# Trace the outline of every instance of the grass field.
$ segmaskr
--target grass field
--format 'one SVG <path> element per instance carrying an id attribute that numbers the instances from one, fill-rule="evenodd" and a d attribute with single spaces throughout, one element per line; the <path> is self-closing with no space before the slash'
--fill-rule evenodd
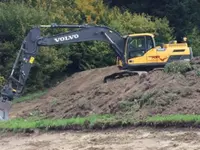
<path id="1" fill-rule="evenodd" d="M 50 119 L 34 118 L 24 119 L 20 118 L 7 121 L 4 121 L 0 122 L 0 131 L 15 131 L 17 132 L 32 131 L 35 129 L 47 130 L 51 130 L 82 129 L 103 129 L 111 127 L 115 127 L 136 126 L 153 126 L 151 127 L 157 126 L 161 126 L 165 127 L 170 126 L 183 125 L 187 127 L 188 125 L 193 126 L 199 126 L 200 124 L 200 115 L 175 115 L 159 116 L 155 116 L 147 118 L 145 121 L 136 121 L 130 120 L 127 118 L 123 118 L 119 119 L 119 117 L 116 117 L 112 115 L 92 115 L 90 116 L 84 117 L 80 117 L 65 119 Z"/>
<path id="2" fill-rule="evenodd" d="M 195 115 L 187 114 L 185 115 L 178 114 L 174 115 L 170 115 L 162 116 L 156 115 L 158 116 L 149 117 L 147 120 L 147 122 L 189 122 L 200 123 L 200 115 Z"/>
<path id="3" fill-rule="evenodd" d="M 72 129 L 79 128 L 77 129 L 87 128 L 91 128 L 98 122 L 112 122 L 113 118 L 114 120 L 113 116 L 109 115 L 92 115 L 90 116 L 84 117 L 80 117 L 65 119 L 51 119 L 33 118 L 23 119 L 21 118 L 5 121 L 0 122 L 0 130 L 3 131 L 22 131 L 38 129 L 46 130 L 59 129 Z"/>

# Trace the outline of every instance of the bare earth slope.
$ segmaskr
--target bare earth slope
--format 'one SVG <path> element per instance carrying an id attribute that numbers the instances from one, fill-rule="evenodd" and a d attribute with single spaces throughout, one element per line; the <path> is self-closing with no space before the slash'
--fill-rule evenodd
<path id="1" fill-rule="evenodd" d="M 53 118 L 66 118 L 74 116 L 81 116 L 88 115 L 93 113 L 97 114 L 104 113 L 128 113 L 137 118 L 142 118 L 151 115 L 158 114 L 189 113 L 191 114 L 196 113 L 200 113 L 200 78 L 195 71 L 186 72 L 186 75 L 178 74 L 167 74 L 162 71 L 157 71 L 151 72 L 146 76 L 141 77 L 137 76 L 133 76 L 115 80 L 107 83 L 103 83 L 103 78 L 106 76 L 119 71 L 116 66 L 94 69 L 75 74 L 67 79 L 56 87 L 51 89 L 48 93 L 40 99 L 28 102 L 25 102 L 13 105 L 11 112 L 11 117 L 20 116 L 28 116 L 32 114 L 38 114 Z"/>

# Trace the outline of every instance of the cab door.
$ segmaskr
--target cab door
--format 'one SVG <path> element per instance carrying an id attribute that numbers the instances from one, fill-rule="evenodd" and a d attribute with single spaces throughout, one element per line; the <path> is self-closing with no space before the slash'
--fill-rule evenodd
<path id="1" fill-rule="evenodd" d="M 158 58 L 157 51 L 155 47 L 155 43 L 152 37 L 150 36 L 146 36 L 146 49 L 147 47 L 146 52 L 146 63 L 157 63 L 158 62 Z"/>
<path id="2" fill-rule="evenodd" d="M 144 63 L 145 63 L 146 59 L 145 57 L 144 59 L 144 55 L 146 51 L 146 41 L 145 36 L 132 36 L 134 37 L 129 37 L 127 42 L 127 56 L 128 64 Z"/>

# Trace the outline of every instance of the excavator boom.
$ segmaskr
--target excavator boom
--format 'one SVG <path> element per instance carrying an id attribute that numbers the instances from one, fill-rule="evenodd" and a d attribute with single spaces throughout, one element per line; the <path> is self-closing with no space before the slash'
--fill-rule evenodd
<path id="1" fill-rule="evenodd" d="M 79 25 L 61 25 L 53 24 L 51 25 L 43 25 L 37 26 L 31 29 L 23 41 L 20 49 L 17 56 L 10 75 L 6 84 L 1 91 L 1 95 L 0 99 L 2 103 L 7 103 L 11 101 L 16 97 L 19 97 L 22 93 L 24 89 L 25 84 L 30 72 L 31 68 L 33 65 L 36 56 L 38 55 L 40 46 L 48 46 L 66 44 L 81 42 L 90 41 L 100 41 L 109 43 L 113 49 L 116 55 L 123 62 L 124 68 L 126 65 L 124 55 L 124 51 L 123 51 L 125 44 L 125 39 L 117 32 L 105 26 L 101 26 Z M 54 35 L 46 37 L 42 37 L 40 28 L 73 28 L 79 30 L 74 30 L 67 32 Z M 9 108 L 8 104 L 6 111 L 3 112 L 7 112 Z M 1 103 L 0 110 L 2 109 L 1 106 L 5 108 Z"/>

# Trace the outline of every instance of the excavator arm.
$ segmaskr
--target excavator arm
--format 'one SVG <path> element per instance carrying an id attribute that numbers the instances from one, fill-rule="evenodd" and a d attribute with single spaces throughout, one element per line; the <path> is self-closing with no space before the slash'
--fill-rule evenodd
<path id="1" fill-rule="evenodd" d="M 1 99 L 3 102 L 8 101 L 12 101 L 15 97 L 19 97 L 22 93 L 31 68 L 33 65 L 35 58 L 38 54 L 38 48 L 41 46 L 48 46 L 66 44 L 81 42 L 88 41 L 100 41 L 109 43 L 116 55 L 122 62 L 124 67 L 126 67 L 124 56 L 124 51 L 125 41 L 123 37 L 117 32 L 105 26 L 101 26 L 79 25 L 59 25 L 54 24 L 50 25 L 41 25 L 33 28 L 29 31 L 22 44 L 17 56 L 7 83 L 1 91 Z M 74 28 L 79 30 L 74 30 L 64 33 L 57 34 L 52 36 L 44 37 L 41 36 L 41 32 L 40 28 Z"/>

